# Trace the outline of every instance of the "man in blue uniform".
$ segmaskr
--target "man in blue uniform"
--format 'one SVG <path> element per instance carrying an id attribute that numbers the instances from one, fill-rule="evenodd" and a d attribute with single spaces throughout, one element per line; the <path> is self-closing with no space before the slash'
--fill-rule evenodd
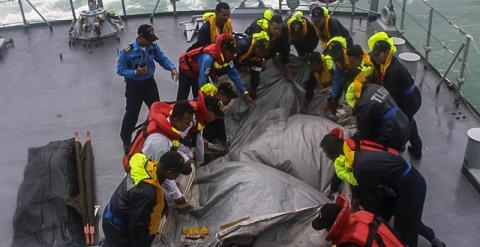
<path id="1" fill-rule="evenodd" d="M 126 100 L 126 111 L 123 120 L 120 134 L 125 152 L 127 152 L 131 142 L 131 136 L 137 122 L 140 110 L 143 102 L 149 107 L 154 102 L 159 101 L 159 94 L 156 82 L 154 78 L 155 66 L 155 61 L 159 63 L 164 69 L 171 72 L 172 79 L 178 80 L 178 73 L 174 65 L 164 54 L 160 49 L 158 45 L 152 42 L 159 39 L 155 34 L 152 25 L 145 24 L 138 27 L 138 37 L 128 45 L 120 52 L 117 64 L 117 74 L 124 77 L 126 84 L 126 90 L 125 94 Z"/>

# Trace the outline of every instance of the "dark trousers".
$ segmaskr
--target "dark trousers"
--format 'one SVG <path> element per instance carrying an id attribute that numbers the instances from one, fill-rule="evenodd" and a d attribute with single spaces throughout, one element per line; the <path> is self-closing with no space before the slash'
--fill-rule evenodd
<path id="1" fill-rule="evenodd" d="M 432 240 L 435 236 L 433 230 L 422 222 L 423 209 L 426 195 L 426 183 L 424 178 L 416 169 L 412 169 L 412 171 L 401 180 L 398 185 L 397 197 L 395 201 L 395 208 L 393 213 L 394 217 L 394 229 L 400 234 L 400 238 L 410 247 L 416 247 L 418 242 L 418 236 L 421 232 L 427 239 Z"/>
<path id="2" fill-rule="evenodd" d="M 410 120 L 410 135 L 409 140 L 410 144 L 415 152 L 421 152 L 422 148 L 422 141 L 420 136 L 419 135 L 417 125 L 412 115 L 409 120 Z"/>
<path id="3" fill-rule="evenodd" d="M 198 94 L 199 87 L 197 79 L 193 79 L 188 76 L 180 69 L 179 74 L 179 84 L 177 92 L 177 101 L 182 100 L 187 100 L 190 93 L 190 89 L 192 89 L 192 93 L 194 98 L 197 98 Z"/>
<path id="4" fill-rule="evenodd" d="M 131 137 L 136 125 L 141 108 L 142 104 L 145 103 L 149 108 L 154 102 L 159 101 L 159 94 L 156 82 L 153 77 L 143 81 L 134 81 L 126 80 L 126 88 L 125 92 L 126 102 L 126 111 L 122 123 L 121 131 L 120 135 L 124 146 L 129 146 L 131 142 Z"/>
<path id="5" fill-rule="evenodd" d="M 382 203 L 380 207 L 379 206 L 380 211 L 376 214 L 380 216 L 386 221 L 384 222 L 389 222 L 393 215 L 395 211 L 395 197 L 392 197 L 392 196 L 385 193 L 385 194 L 382 195 Z M 431 242 L 431 241 L 435 239 L 435 234 L 433 230 L 433 229 L 426 225 L 422 222 L 420 222 L 419 231 L 419 235 L 423 236 L 426 239 Z"/>

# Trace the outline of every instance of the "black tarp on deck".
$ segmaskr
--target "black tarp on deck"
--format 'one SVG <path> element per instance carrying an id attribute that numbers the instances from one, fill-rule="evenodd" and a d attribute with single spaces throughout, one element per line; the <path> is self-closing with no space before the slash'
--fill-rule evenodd
<path id="1" fill-rule="evenodd" d="M 36 148 L 30 148 L 28 151 L 28 162 L 24 172 L 24 178 L 18 191 L 17 204 L 13 222 L 14 228 L 14 232 L 13 247 L 30 247 L 34 246 L 57 247 L 67 247 L 84 246 L 84 241 L 83 228 L 81 224 L 81 220 L 76 212 L 72 209 L 66 206 L 67 199 L 74 196 L 78 193 L 76 172 L 75 169 L 75 144 L 74 139 L 60 141 L 54 141 L 45 146 Z"/>

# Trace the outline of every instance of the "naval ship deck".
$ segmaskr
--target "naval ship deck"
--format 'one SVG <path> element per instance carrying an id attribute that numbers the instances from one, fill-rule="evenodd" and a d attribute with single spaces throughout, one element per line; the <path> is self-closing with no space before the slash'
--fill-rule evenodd
<path id="1" fill-rule="evenodd" d="M 44 25 L 35 26 L 25 29 L 20 27 L 0 30 L 0 35 L 15 40 L 15 49 L 9 49 L 0 64 L 0 158 L 0 212 L 0 246 L 9 246 L 13 235 L 12 219 L 15 209 L 18 188 L 22 180 L 24 167 L 27 161 L 27 148 L 42 146 L 53 140 L 72 138 L 74 131 L 80 131 L 83 135 L 87 130 L 91 131 L 95 156 L 97 203 L 104 206 L 124 174 L 121 167 L 122 147 L 119 133 L 125 105 L 123 79 L 115 74 L 117 52 L 136 36 L 137 26 L 148 22 L 148 16 L 129 17 L 125 25 L 125 32 L 121 34 L 121 41 L 106 39 L 101 47 L 84 48 L 80 43 L 70 49 L 68 45 L 68 31 L 70 23 L 61 22 L 53 24 L 53 33 Z M 427 197 L 424 212 L 424 222 L 433 227 L 438 237 L 449 246 L 480 246 L 480 196 L 461 173 L 461 168 L 467 140 L 466 132 L 469 128 L 479 126 L 479 120 L 462 105 L 456 110 L 454 103 L 454 94 L 443 87 L 439 96 L 435 96 L 435 88 L 440 78 L 435 72 L 425 71 L 419 67 L 417 83 L 423 94 L 423 104 L 416 118 L 424 144 L 424 155 L 422 161 L 411 161 L 426 178 L 428 185 Z M 180 54 L 190 45 L 186 42 L 179 22 L 189 20 L 191 15 L 181 14 L 176 18 L 165 16 L 154 18 L 154 27 L 160 39 L 158 43 L 167 56 L 176 63 Z M 168 73 L 157 67 L 156 76 L 161 100 L 174 100 L 177 86 Z M 361 24 L 357 19 L 354 24 L 354 41 L 365 47 L 368 35 L 374 31 L 363 18 Z M 254 17 L 233 16 L 235 30 L 243 30 Z M 348 29 L 351 17 L 337 16 Z M 460 111 L 467 119 L 455 119 Z M 139 119 L 147 115 L 145 106 Z M 429 246 L 424 240 L 419 246 Z M 58 57 L 61 52 L 63 61 Z"/>

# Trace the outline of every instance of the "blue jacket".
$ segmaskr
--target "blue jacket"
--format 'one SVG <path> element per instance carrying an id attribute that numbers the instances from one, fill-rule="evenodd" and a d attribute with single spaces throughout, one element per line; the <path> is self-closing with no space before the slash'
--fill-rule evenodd
<path id="1" fill-rule="evenodd" d="M 199 69 L 198 82 L 200 88 L 208 81 L 208 77 L 210 73 L 210 71 L 214 65 L 214 58 L 210 54 L 206 53 L 201 53 L 195 57 L 195 59 L 199 65 Z M 233 61 L 226 67 L 226 73 L 228 76 L 234 83 L 237 89 L 243 94 L 246 90 L 244 82 L 241 79 L 239 73 L 233 64 Z"/>
<path id="2" fill-rule="evenodd" d="M 137 40 L 133 40 L 130 44 L 120 51 L 119 56 L 117 63 L 117 74 L 124 77 L 126 81 L 127 80 L 135 80 L 140 81 L 148 79 L 153 77 L 155 70 L 155 65 L 154 60 L 158 62 L 164 69 L 170 71 L 175 68 L 175 65 L 166 57 L 157 44 L 152 44 L 145 49 L 147 52 L 141 50 L 137 42 Z M 135 75 L 135 71 L 142 62 L 146 63 L 147 67 L 147 74 L 140 76 Z"/>

